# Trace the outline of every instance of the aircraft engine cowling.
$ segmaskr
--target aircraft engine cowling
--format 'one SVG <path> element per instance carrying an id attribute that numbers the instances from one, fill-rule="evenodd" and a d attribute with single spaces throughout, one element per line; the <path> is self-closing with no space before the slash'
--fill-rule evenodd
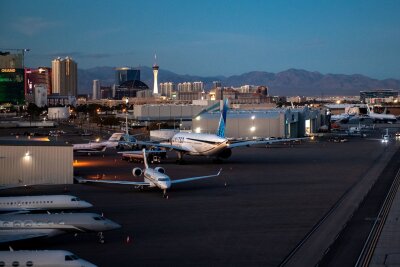
<path id="1" fill-rule="evenodd" d="M 165 169 L 161 167 L 156 167 L 155 170 L 156 171 L 163 174 L 165 173 Z"/>
<path id="2" fill-rule="evenodd" d="M 132 173 L 134 176 L 138 176 L 142 175 L 143 172 L 141 168 L 136 167 L 136 169 L 135 167 L 132 171 Z"/>
<path id="3" fill-rule="evenodd" d="M 229 148 L 227 148 L 225 149 L 218 154 L 218 157 L 221 158 L 225 159 L 229 158 L 232 154 L 232 150 Z"/>

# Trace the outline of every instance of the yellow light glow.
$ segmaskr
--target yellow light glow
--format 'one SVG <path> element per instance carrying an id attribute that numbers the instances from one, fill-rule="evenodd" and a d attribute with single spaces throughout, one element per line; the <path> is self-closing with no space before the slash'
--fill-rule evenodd
<path id="1" fill-rule="evenodd" d="M 255 115 L 252 115 L 251 118 L 253 121 L 255 119 Z"/>
<path id="2" fill-rule="evenodd" d="M 256 129 L 255 125 L 254 127 L 253 125 L 250 129 L 251 132 L 254 132 Z"/>
<path id="3" fill-rule="evenodd" d="M 197 116 L 196 119 L 196 120 L 200 120 L 201 118 L 201 116 Z"/>
<path id="4" fill-rule="evenodd" d="M 196 133 L 201 133 L 201 128 L 199 127 L 198 126 L 195 130 Z"/>

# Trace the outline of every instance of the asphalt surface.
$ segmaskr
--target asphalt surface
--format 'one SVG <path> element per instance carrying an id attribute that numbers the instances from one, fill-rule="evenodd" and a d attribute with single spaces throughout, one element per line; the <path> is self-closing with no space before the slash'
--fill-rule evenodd
<path id="1" fill-rule="evenodd" d="M 72 251 L 81 257 L 100 266 L 278 266 L 292 250 L 329 211 L 350 188 L 365 175 L 366 170 L 376 163 L 387 147 L 377 141 L 351 137 L 349 142 L 339 143 L 320 141 L 291 146 L 279 145 L 235 149 L 231 158 L 222 163 L 215 163 L 209 158 L 187 157 L 185 165 L 175 165 L 176 155 L 169 151 L 167 160 L 156 166 L 163 166 L 172 179 L 211 174 L 223 168 L 221 177 L 174 185 L 168 193 L 168 199 L 164 199 L 160 190 L 152 188 L 141 191 L 130 186 L 103 184 L 77 184 L 65 186 L 39 186 L 1 191 L 0 196 L 34 194 L 59 194 L 67 192 L 95 204 L 89 211 L 98 212 L 122 225 L 121 229 L 105 233 L 106 244 L 98 244 L 96 234 L 64 235 L 37 241 L 14 243 L 13 249 L 64 249 Z M 133 167 L 142 167 L 141 163 L 123 162 L 115 151 L 107 151 L 104 155 L 76 156 L 75 174 L 88 178 L 101 177 L 108 179 L 127 179 L 141 181 L 130 174 Z M 128 236 L 131 242 L 126 242 Z"/>

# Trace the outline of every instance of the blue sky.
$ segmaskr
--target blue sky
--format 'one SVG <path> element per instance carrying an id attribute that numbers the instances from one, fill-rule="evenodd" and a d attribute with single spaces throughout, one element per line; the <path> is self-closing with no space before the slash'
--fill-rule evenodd
<path id="1" fill-rule="evenodd" d="M 2 1 L 0 12 L 0 48 L 30 48 L 25 60 L 28 67 L 50 66 L 52 59 L 58 56 L 70 56 L 76 60 L 79 68 L 88 68 L 96 66 L 149 66 L 153 64 L 155 51 L 159 67 L 181 74 L 209 76 L 216 75 L 233 75 L 256 70 L 272 72 L 277 72 L 292 68 L 296 68 L 325 73 L 362 74 L 375 78 L 400 78 L 400 1 L 395 0 L 373 1 L 344 1 L 340 0 L 290 1 L 245 0 L 241 1 L 203 0 L 199 1 L 157 0 L 148 1 L 48 0 L 26 1 Z"/>

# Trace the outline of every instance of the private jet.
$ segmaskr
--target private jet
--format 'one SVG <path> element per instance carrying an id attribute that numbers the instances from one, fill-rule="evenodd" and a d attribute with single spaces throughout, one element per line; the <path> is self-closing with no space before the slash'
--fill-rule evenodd
<path id="1" fill-rule="evenodd" d="M 281 142 L 287 142 L 307 139 L 309 138 L 295 138 L 279 139 L 261 140 L 243 141 L 233 142 L 225 137 L 226 118 L 228 106 L 228 101 L 226 98 L 223 103 L 219 124 L 216 134 L 197 133 L 189 132 L 180 132 L 174 135 L 168 143 L 159 143 L 159 144 L 148 142 L 136 141 L 136 144 L 153 147 L 160 147 L 176 151 L 178 155 L 178 162 L 182 162 L 184 155 L 215 157 L 217 160 L 229 158 L 232 154 L 232 149 L 239 147 L 248 147 L 254 145 L 269 144 Z"/>
<path id="2" fill-rule="evenodd" d="M 135 176 L 140 176 L 143 174 L 144 178 L 143 182 L 126 181 L 106 180 L 95 180 L 91 179 L 75 178 L 80 183 L 107 183 L 111 184 L 132 185 L 136 186 L 138 188 L 142 188 L 145 186 L 152 187 L 156 187 L 163 190 L 163 196 L 167 198 L 166 192 L 171 186 L 173 184 L 187 182 L 197 180 L 210 178 L 219 176 L 222 169 L 220 169 L 218 173 L 210 175 L 171 180 L 169 176 L 165 174 L 165 169 L 161 167 L 150 168 L 148 164 L 146 155 L 146 151 L 147 150 L 143 149 L 143 159 L 145 168 L 143 171 L 141 168 L 137 167 L 132 170 L 132 174 Z"/>
<path id="3" fill-rule="evenodd" d="M 100 142 L 99 140 L 88 142 L 90 143 L 78 144 L 73 144 L 73 151 L 77 153 L 86 153 L 89 155 L 92 153 L 102 153 L 108 148 L 116 148 L 118 145 L 121 139 L 124 135 L 124 133 L 113 133 L 110 138 L 106 141 Z"/>
<path id="4" fill-rule="evenodd" d="M 397 121 L 397 119 L 395 115 L 391 114 L 383 114 L 375 113 L 373 109 L 373 107 L 370 107 L 367 103 L 367 115 L 375 121 L 373 122 L 389 122 L 393 123 Z"/>
<path id="5" fill-rule="evenodd" d="M 0 213 L 9 212 L 21 212 L 38 211 L 61 210 L 72 210 L 89 208 L 93 205 L 74 196 L 68 195 L 41 195 L 39 196 L 20 196 L 4 197 L 0 197 Z"/>
<path id="6" fill-rule="evenodd" d="M 29 239 L 50 237 L 66 233 L 75 233 L 98 232 L 99 243 L 104 243 L 104 237 L 103 232 L 119 228 L 121 227 L 120 225 L 95 213 L 69 213 L 47 214 L 31 214 L 10 214 L 0 215 L 0 243 L 5 243 Z"/>
<path id="7" fill-rule="evenodd" d="M 62 250 L 38 250 L 32 251 L 26 250 L 22 250 L 16 251 L 12 250 L 10 251 L 0 251 L 0 266 L 24 266 L 47 267 L 51 266 L 66 267 L 95 267 L 97 266 L 87 261 L 80 258 L 74 254 L 68 251 Z"/>

